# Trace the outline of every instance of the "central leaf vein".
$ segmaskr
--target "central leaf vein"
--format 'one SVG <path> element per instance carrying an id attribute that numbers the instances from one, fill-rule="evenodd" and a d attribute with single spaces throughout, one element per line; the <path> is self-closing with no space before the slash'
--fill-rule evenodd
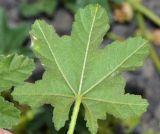
<path id="1" fill-rule="evenodd" d="M 83 81 L 85 69 L 87 60 L 88 53 L 91 40 L 92 33 L 95 21 L 97 12 L 98 10 L 98 5 L 95 11 L 95 12 L 91 26 L 90 32 L 89 33 L 88 40 L 85 53 L 84 61 L 82 70 L 80 82 L 78 94 L 80 94 L 81 93 Z"/>

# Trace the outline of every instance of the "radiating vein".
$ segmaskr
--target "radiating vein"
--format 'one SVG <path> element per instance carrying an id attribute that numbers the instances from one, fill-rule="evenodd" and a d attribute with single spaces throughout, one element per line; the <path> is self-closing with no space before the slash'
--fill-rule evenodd
<path id="1" fill-rule="evenodd" d="M 63 71 L 58 63 L 58 62 L 55 56 L 53 50 L 52 52 L 51 46 L 44 33 L 43 32 L 43 31 L 38 21 L 37 21 L 39 28 L 41 32 L 42 33 L 44 38 L 46 42 L 53 57 L 59 70 L 61 73 L 64 79 L 70 88 L 70 90 L 74 93 L 72 94 L 76 95 L 76 92 L 75 91 L 67 79 L 64 73 L 63 72 Z"/>
<path id="2" fill-rule="evenodd" d="M 91 38 L 92 33 L 95 21 L 97 12 L 98 11 L 98 7 L 97 5 L 95 12 L 91 26 L 91 29 L 89 33 L 88 40 L 85 53 L 84 61 L 82 70 L 80 82 L 79 89 L 78 93 L 80 94 L 82 89 L 83 79 L 86 65 L 88 53 L 90 44 Z"/>
<path id="3" fill-rule="evenodd" d="M 88 100 L 95 101 L 103 103 L 107 103 L 119 105 L 128 105 L 129 107 L 134 105 L 135 106 L 146 106 L 146 103 L 142 103 L 144 104 L 140 103 L 131 103 L 133 104 L 129 103 L 124 102 L 126 103 L 122 102 L 116 101 L 110 101 L 99 99 L 87 97 L 83 97 L 83 100 Z"/>
<path id="4" fill-rule="evenodd" d="M 16 96 L 51 96 L 62 97 L 63 98 L 64 97 L 69 98 L 73 98 L 74 100 L 74 96 L 67 95 L 59 94 L 48 94 L 42 93 L 44 94 L 39 94 L 35 93 L 37 94 L 17 94 L 19 95 L 15 94 L 13 95 Z"/>
<path id="5" fill-rule="evenodd" d="M 116 71 L 130 58 L 140 49 L 143 47 L 144 47 L 145 44 L 146 46 L 147 41 L 145 42 L 141 45 L 134 51 L 128 56 L 120 63 L 114 68 L 112 69 L 114 70 L 112 70 L 103 77 L 97 82 L 94 84 L 88 89 L 83 93 L 82 92 L 82 96 L 86 95 L 87 93 L 94 89 L 94 87 L 95 87 L 99 84 L 105 79 L 110 76 L 110 75 Z"/>

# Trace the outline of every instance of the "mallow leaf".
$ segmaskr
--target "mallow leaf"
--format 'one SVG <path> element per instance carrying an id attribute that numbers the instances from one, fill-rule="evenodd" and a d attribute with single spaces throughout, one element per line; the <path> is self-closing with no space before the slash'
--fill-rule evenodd
<path id="1" fill-rule="evenodd" d="M 0 97 L 0 128 L 5 128 L 9 129 L 13 127 L 12 126 L 16 125 L 18 122 L 18 120 L 20 116 L 20 112 L 16 109 L 12 103 L 5 101 L 3 97 L 1 95 Z"/>
<path id="2" fill-rule="evenodd" d="M 34 68 L 34 64 L 32 60 L 21 55 L 22 56 L 15 55 L 11 54 L 13 55 L 4 56 L 0 56 L 0 93 L 4 90 L 10 89 L 13 85 L 14 86 L 22 85 L 26 79 L 30 76 L 31 73 Z M 0 128 L 5 128 L 9 129 L 11 128 L 18 123 L 19 118 L 20 114 L 20 111 L 14 107 L 14 106 L 11 102 L 5 101 L 3 97 L 1 95 L 0 98 Z"/>
<path id="3" fill-rule="evenodd" d="M 29 26 L 28 24 L 21 24 L 17 27 L 12 28 L 8 25 L 6 16 L 4 11 L 1 7 L 0 9 L 0 54 L 9 55 L 7 54 L 15 53 L 26 54 L 31 53 L 29 49 L 22 46 L 24 41 L 25 41 L 26 37 L 28 36 Z"/>
<path id="4" fill-rule="evenodd" d="M 21 55 L 13 54 L 12 55 L 4 56 L 0 56 L 0 91 L 5 90 L 7 90 L 13 86 L 15 86 L 23 84 L 26 79 L 30 76 L 34 68 L 34 64 L 32 60 L 28 58 Z"/>
<path id="5" fill-rule="evenodd" d="M 65 122 L 68 118 L 68 114 L 73 103 L 79 101 L 85 107 L 85 120 L 87 121 L 87 125 L 91 133 L 96 134 L 97 130 L 97 119 L 106 119 L 106 112 L 113 115 L 116 117 L 124 119 L 138 115 L 144 112 L 147 106 L 147 102 L 140 97 L 135 95 L 124 94 L 125 81 L 122 76 L 122 72 L 130 70 L 134 70 L 142 66 L 144 60 L 148 53 L 148 48 L 147 41 L 139 37 L 131 38 L 123 42 L 116 41 L 108 45 L 103 49 L 99 48 L 105 34 L 109 29 L 107 11 L 99 5 L 90 5 L 82 9 L 81 9 L 76 13 L 71 34 L 70 36 L 65 36 L 59 37 L 56 33 L 53 27 L 44 22 L 45 21 L 38 20 L 33 24 L 31 33 L 32 43 L 32 48 L 37 57 L 40 59 L 45 68 L 45 72 L 42 80 L 38 81 L 34 84 L 27 83 L 23 86 L 17 87 L 13 93 L 14 98 L 24 104 L 28 104 L 32 107 L 38 107 L 44 104 L 50 104 L 54 106 L 53 119 L 57 130 L 64 126 Z"/>

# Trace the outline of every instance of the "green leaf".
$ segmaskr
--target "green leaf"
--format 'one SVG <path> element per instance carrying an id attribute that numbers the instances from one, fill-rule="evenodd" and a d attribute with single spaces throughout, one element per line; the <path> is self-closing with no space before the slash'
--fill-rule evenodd
<path id="1" fill-rule="evenodd" d="M 30 76 L 32 71 L 34 68 L 34 64 L 32 60 L 21 55 L 22 56 L 14 55 L 11 55 L 7 56 L 0 56 L 0 91 L 3 90 L 5 90 L 11 88 L 13 86 L 15 86 L 23 84 L 26 79 Z"/>
<path id="2" fill-rule="evenodd" d="M 4 11 L 1 7 L 0 9 L 0 54 L 4 54 L 6 55 L 8 54 L 17 52 L 18 53 L 23 53 L 23 51 L 30 51 L 26 48 L 22 48 L 24 47 L 22 45 L 24 41 L 28 35 L 29 27 L 27 24 L 21 24 L 17 27 L 13 28 L 11 28 L 8 26 L 6 16 Z"/>
<path id="3" fill-rule="evenodd" d="M 18 120 L 20 116 L 20 112 L 15 108 L 13 104 L 8 102 L 3 99 L 4 98 L 0 96 L 0 128 L 5 128 L 9 129 L 11 128 L 18 123 Z"/>
<path id="4" fill-rule="evenodd" d="M 32 43 L 32 48 L 36 55 L 41 61 L 45 68 L 45 72 L 42 80 L 38 81 L 34 84 L 27 83 L 23 86 L 17 87 L 13 93 L 14 98 L 22 103 L 27 104 L 33 107 L 38 107 L 44 104 L 50 104 L 54 106 L 53 119 L 57 130 L 64 126 L 65 122 L 68 118 L 68 114 L 70 110 L 71 105 L 75 102 L 82 100 L 82 104 L 85 109 L 85 119 L 90 132 L 96 134 L 97 130 L 97 119 L 106 119 L 106 112 L 120 118 L 124 119 L 138 115 L 144 112 L 147 106 L 147 102 L 140 97 L 134 95 L 124 94 L 125 81 L 122 76 L 122 72 L 130 70 L 134 70 L 142 66 L 145 58 L 148 53 L 148 42 L 140 37 L 131 38 L 123 42 L 116 41 L 111 44 L 107 45 L 103 50 L 98 47 L 102 43 L 104 35 L 109 28 L 107 11 L 98 5 L 90 5 L 82 9 L 77 12 L 73 26 L 71 36 L 65 36 L 59 37 L 51 26 L 47 24 L 43 21 L 37 20 L 33 25 L 31 33 Z"/>
<path id="5" fill-rule="evenodd" d="M 0 56 L 0 93 L 4 90 L 9 89 L 13 86 L 21 85 L 23 84 L 25 79 L 27 79 L 31 73 L 34 67 L 34 64 L 32 60 L 21 55 L 22 56 L 14 55 L 10 55 L 8 56 Z M 19 110 L 15 108 L 13 104 L 4 100 L 4 99 L 1 95 L 0 98 L 0 128 L 5 128 L 9 129 L 16 125 L 18 122 L 20 114 Z"/>
<path id="6" fill-rule="evenodd" d="M 58 3 L 57 4 L 57 0 L 38 0 L 33 3 L 29 3 L 31 4 L 24 2 L 26 3 L 23 3 L 20 7 L 20 11 L 22 15 L 26 17 L 38 15 L 40 13 L 45 13 L 49 15 L 52 15 L 54 11 L 55 10 Z"/>

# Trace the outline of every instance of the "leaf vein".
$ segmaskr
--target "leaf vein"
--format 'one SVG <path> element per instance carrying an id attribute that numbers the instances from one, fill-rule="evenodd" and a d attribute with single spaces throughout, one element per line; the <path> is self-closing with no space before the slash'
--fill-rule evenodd
<path id="1" fill-rule="evenodd" d="M 98 9 L 98 7 L 97 5 L 95 12 L 91 26 L 90 32 L 89 33 L 88 40 L 86 48 L 84 60 L 82 69 L 80 82 L 78 94 L 80 94 L 82 89 L 83 79 L 86 65 L 88 53 L 91 39 L 93 29 L 96 17 Z"/>
<path id="2" fill-rule="evenodd" d="M 16 95 L 16 94 L 13 96 L 55 96 L 58 97 L 56 96 L 60 97 L 73 98 L 74 100 L 74 96 L 65 95 L 61 94 L 46 94 L 42 93 L 44 94 L 22 94 Z"/>
<path id="3" fill-rule="evenodd" d="M 144 46 L 147 42 L 147 41 L 141 45 L 139 46 L 141 47 L 139 47 L 128 56 L 118 65 L 110 72 L 103 77 L 97 82 L 94 84 L 88 89 L 82 93 L 82 96 L 86 95 L 87 93 L 94 89 L 94 87 L 95 87 L 99 84 L 105 79 L 108 77 L 118 69 L 120 68 L 118 67 L 120 67 L 131 57 L 140 49 L 143 47 L 144 47 Z"/>
<path id="4" fill-rule="evenodd" d="M 110 103 L 120 105 L 127 105 L 131 106 L 131 105 L 130 103 L 125 103 L 114 101 L 116 102 L 112 101 L 108 101 L 100 99 L 95 99 L 87 97 L 83 97 L 83 100 L 89 100 L 96 101 L 104 103 Z M 145 103 L 141 104 L 143 103 L 138 104 L 134 104 L 136 103 L 132 104 L 132 105 L 139 106 L 143 106 L 147 104 Z"/>
<path id="5" fill-rule="evenodd" d="M 76 95 L 76 92 L 75 91 L 67 79 L 63 71 L 58 63 L 58 62 L 55 56 L 53 50 L 52 52 L 51 46 L 44 33 L 43 32 L 43 31 L 38 21 L 38 25 L 41 32 L 44 38 L 45 39 L 51 53 L 54 59 L 56 64 L 64 79 L 70 88 L 70 90 L 74 93 L 72 94 Z"/>

